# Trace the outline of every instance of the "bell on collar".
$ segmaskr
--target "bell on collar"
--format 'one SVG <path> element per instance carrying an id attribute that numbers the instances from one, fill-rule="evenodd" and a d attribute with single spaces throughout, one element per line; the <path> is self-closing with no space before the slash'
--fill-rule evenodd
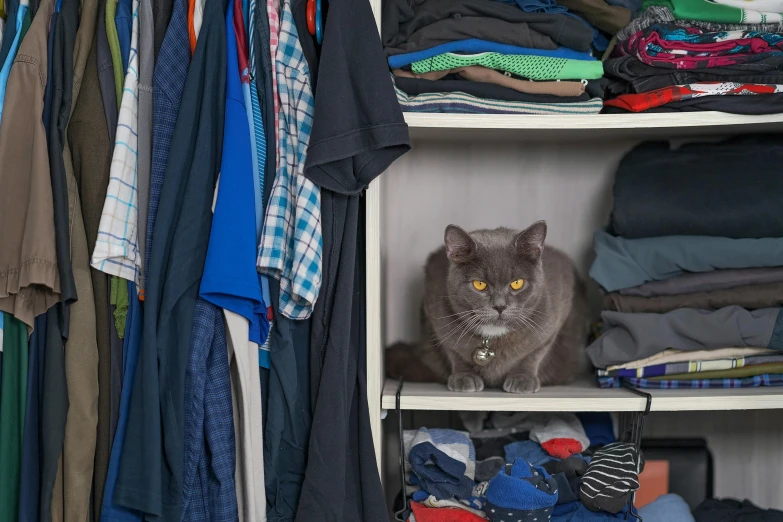
<path id="1" fill-rule="evenodd" d="M 496 356 L 495 352 L 489 348 L 490 341 L 489 338 L 483 338 L 482 341 L 482 345 L 474 351 L 473 355 L 473 359 L 474 363 L 480 366 L 484 366 L 490 362 Z"/>

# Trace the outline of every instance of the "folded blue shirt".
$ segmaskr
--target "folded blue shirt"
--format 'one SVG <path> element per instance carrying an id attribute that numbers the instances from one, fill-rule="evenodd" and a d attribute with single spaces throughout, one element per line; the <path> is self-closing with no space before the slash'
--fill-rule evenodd
<path id="1" fill-rule="evenodd" d="M 511 54 L 541 56 L 556 58 L 561 58 L 593 61 L 597 60 L 587 52 L 580 52 L 569 48 L 563 47 L 553 50 L 535 49 L 504 44 L 478 39 L 467 39 L 454 41 L 438 45 L 428 49 L 391 56 L 388 59 L 389 66 L 393 69 L 398 69 L 414 62 L 434 57 L 446 53 L 465 53 L 472 54 L 486 52 L 495 52 L 503 54 Z"/>

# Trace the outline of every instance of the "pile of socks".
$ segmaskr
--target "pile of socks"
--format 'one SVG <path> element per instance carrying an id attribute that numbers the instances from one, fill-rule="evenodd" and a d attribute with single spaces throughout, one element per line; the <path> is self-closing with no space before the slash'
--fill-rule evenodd
<path id="1" fill-rule="evenodd" d="M 608 522 L 626 517 L 630 497 L 639 486 L 638 474 L 643 467 L 643 460 L 633 445 L 616 442 L 611 418 L 605 414 L 580 417 L 567 413 L 476 413 L 462 414 L 467 431 L 425 428 L 405 431 L 403 435 L 406 457 L 407 493 L 411 501 L 408 522 L 475 522 L 488 519 L 492 522 Z"/>

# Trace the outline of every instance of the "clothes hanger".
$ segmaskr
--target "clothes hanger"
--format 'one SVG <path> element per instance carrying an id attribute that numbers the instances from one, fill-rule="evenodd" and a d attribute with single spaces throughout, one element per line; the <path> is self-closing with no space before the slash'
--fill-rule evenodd
<path id="1" fill-rule="evenodd" d="M 316 28 L 316 40 L 318 45 L 321 45 L 323 40 L 323 23 L 322 4 L 322 0 L 316 0 L 315 30 Z"/>
<path id="2" fill-rule="evenodd" d="M 309 34 L 316 37 L 316 40 L 319 45 L 323 42 L 323 21 L 322 0 L 307 0 L 306 9 L 307 29 Z"/>
<path id="3" fill-rule="evenodd" d="M 316 4 L 315 0 L 307 0 L 306 11 L 306 16 L 308 33 L 312 36 L 315 36 L 316 32 Z"/>

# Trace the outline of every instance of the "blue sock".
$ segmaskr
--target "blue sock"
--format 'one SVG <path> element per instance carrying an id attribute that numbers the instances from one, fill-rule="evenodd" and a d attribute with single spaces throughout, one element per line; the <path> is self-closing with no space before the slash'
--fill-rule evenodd
<path id="1" fill-rule="evenodd" d="M 489 519 L 495 522 L 543 522 L 547 521 L 557 500 L 557 483 L 542 467 L 534 467 L 521 458 L 515 461 L 513 465 L 507 464 L 490 482 L 486 492 L 487 504 L 485 510 Z"/>

